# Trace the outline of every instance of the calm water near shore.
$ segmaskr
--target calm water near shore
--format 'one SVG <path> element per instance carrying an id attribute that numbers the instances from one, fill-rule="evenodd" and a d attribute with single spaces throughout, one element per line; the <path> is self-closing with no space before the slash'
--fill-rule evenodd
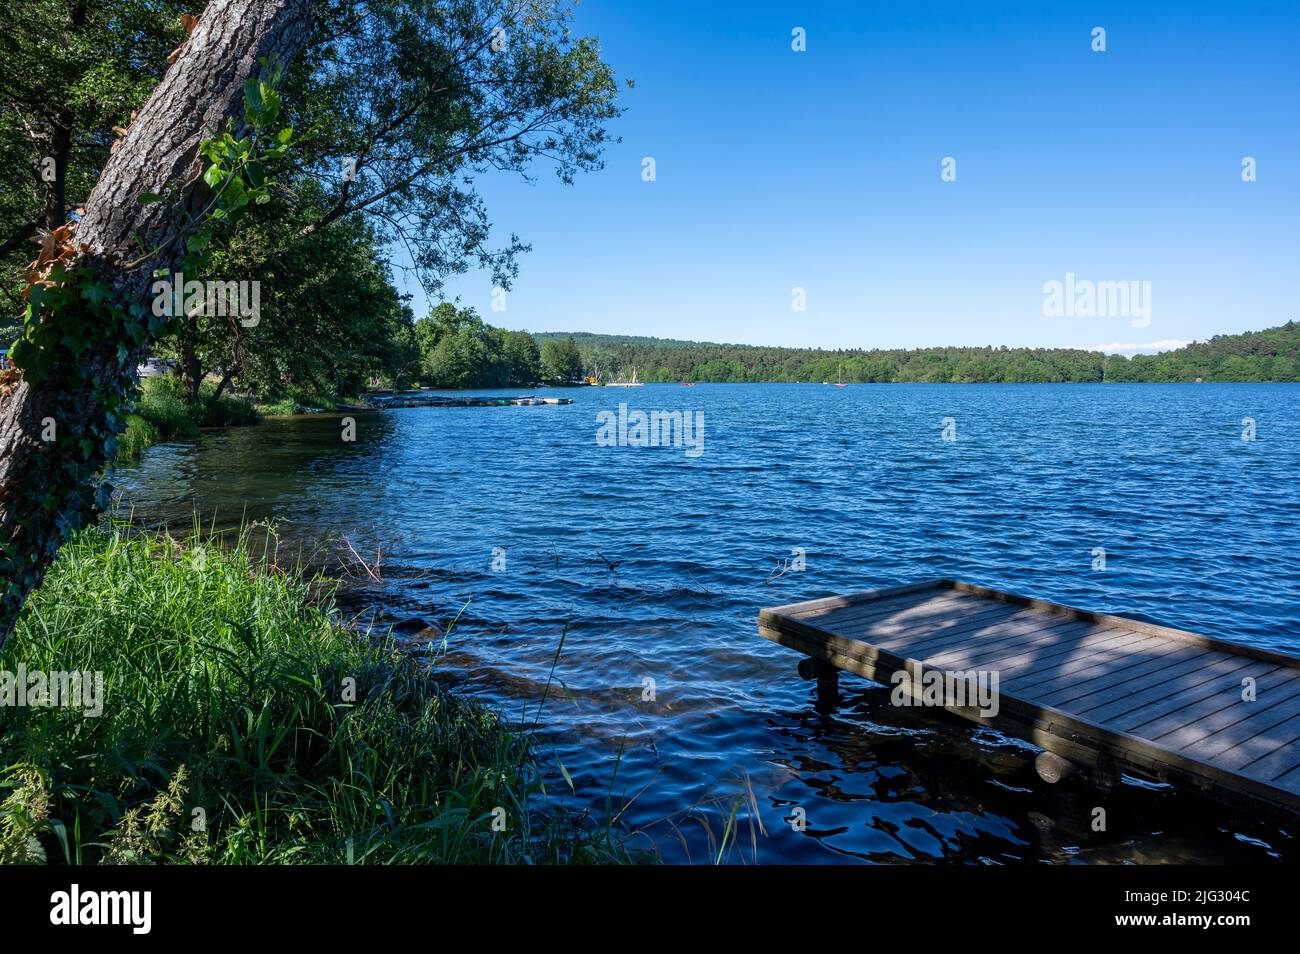
<path id="1" fill-rule="evenodd" d="M 356 415 L 356 441 L 343 442 L 340 415 L 306 416 L 205 435 L 198 443 L 157 446 L 115 480 L 135 519 L 188 528 L 195 510 L 225 523 L 271 518 L 287 543 L 348 540 L 367 560 L 382 549 L 381 581 L 356 585 L 344 597 L 349 610 L 399 623 L 415 649 L 429 640 L 424 623 L 452 626 L 436 666 L 445 680 L 531 723 L 567 627 L 550 694 L 540 713 L 549 791 L 573 806 L 631 803 L 622 818 L 668 861 L 711 861 L 734 807 L 740 836 L 730 862 L 960 861 L 1245 862 L 1297 857 L 1295 834 L 1165 788 L 1127 784 L 1104 798 L 1082 785 L 1045 786 L 1033 773 L 1031 748 L 957 720 L 890 706 L 887 691 L 846 675 L 841 707 L 828 716 L 813 709 L 814 689 L 795 675 L 798 655 L 757 636 L 758 608 L 826 594 L 947 576 L 1300 654 L 1300 385 L 1194 385 L 714 385 L 566 390 L 573 406 L 398 410 Z M 703 412 L 703 449 L 598 445 L 598 413 L 631 409 Z M 1092 808 L 1107 807 L 1107 832 L 1090 831 Z M 806 831 L 788 824 L 797 807 L 807 815 Z M 1246 417 L 1254 420 L 1256 440 L 1242 440 Z"/>

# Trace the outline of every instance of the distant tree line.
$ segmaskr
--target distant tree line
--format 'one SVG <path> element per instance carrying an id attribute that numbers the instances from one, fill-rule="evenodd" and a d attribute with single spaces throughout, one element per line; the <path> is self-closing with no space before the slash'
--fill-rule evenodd
<path id="1" fill-rule="evenodd" d="M 820 350 L 722 344 L 613 335 L 540 333 L 533 335 L 545 347 L 555 338 L 575 341 L 584 371 L 606 381 L 629 377 L 635 367 L 639 380 L 650 382 L 844 382 L 1025 383 L 1131 381 L 1135 382 L 1300 381 L 1300 325 L 1293 321 L 1279 327 L 1257 332 L 1219 336 L 1162 354 L 1128 357 L 1078 349 L 979 347 L 950 347 L 907 350 Z"/>
<path id="2" fill-rule="evenodd" d="M 484 323 L 472 308 L 459 308 L 448 302 L 442 302 L 433 308 L 428 316 L 415 322 L 412 331 L 416 370 L 409 377 L 416 382 L 438 388 L 458 388 L 531 386 L 542 382 L 558 385 L 579 383 L 583 375 L 582 357 L 572 337 L 552 337 L 540 349 L 533 336 L 526 332 L 501 329 Z M 398 375 L 400 385 L 408 375 Z"/>

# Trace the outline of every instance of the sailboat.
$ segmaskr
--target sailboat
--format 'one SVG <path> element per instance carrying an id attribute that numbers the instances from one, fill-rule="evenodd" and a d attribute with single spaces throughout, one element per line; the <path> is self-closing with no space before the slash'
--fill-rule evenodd
<path id="1" fill-rule="evenodd" d="M 835 387 L 840 388 L 844 388 L 848 386 L 844 381 L 843 368 L 842 363 L 839 367 L 838 378 L 835 384 Z"/>
<path id="2" fill-rule="evenodd" d="M 622 387 L 626 388 L 639 387 L 644 386 L 638 381 L 635 365 L 632 371 L 631 380 L 626 382 L 608 382 L 606 386 L 611 387 Z"/>

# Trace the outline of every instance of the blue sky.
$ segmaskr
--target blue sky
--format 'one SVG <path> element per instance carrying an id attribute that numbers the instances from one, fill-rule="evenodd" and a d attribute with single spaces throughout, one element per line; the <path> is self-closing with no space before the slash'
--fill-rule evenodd
<path id="1" fill-rule="evenodd" d="M 565 187 L 544 169 L 534 185 L 503 177 L 484 184 L 497 234 L 515 232 L 533 244 L 503 311 L 493 312 L 490 276 L 475 272 L 450 282 L 447 291 L 497 325 L 534 331 L 575 330 L 809 347 L 908 347 L 975 344 L 1089 347 L 1183 341 L 1272 326 L 1300 316 L 1300 3 L 709 3 L 584 0 L 577 26 L 600 37 L 607 62 L 634 81 L 604 169 Z M 1043 285 L 1070 272 L 1079 280 L 1150 282 L 1150 325 L 1135 327 L 1130 317 L 1045 317 Z M 1242 158 L 1257 161 L 1257 182 L 1242 182 Z M 940 181 L 944 157 L 956 159 L 956 182 Z M 806 29 L 806 53 L 791 50 L 793 28 Z M 655 158 L 657 181 L 641 180 L 645 156 Z M 1106 52 L 1090 49 L 1097 26 L 1106 29 Z M 792 310 L 794 288 L 805 288 L 807 311 Z"/>

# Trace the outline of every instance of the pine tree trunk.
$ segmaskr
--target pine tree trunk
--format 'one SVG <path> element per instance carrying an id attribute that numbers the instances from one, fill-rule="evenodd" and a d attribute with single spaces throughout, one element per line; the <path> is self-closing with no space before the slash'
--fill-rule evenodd
<path id="1" fill-rule="evenodd" d="M 232 117 L 238 122 L 243 113 L 242 83 L 260 72 L 259 59 L 270 56 L 285 64 L 304 48 L 312 31 L 311 0 L 210 0 L 198 24 L 102 170 L 73 240 L 88 247 L 79 260 L 111 286 L 116 300 L 150 308 L 153 269 L 172 269 L 203 206 L 199 144 Z M 95 483 L 111 456 L 124 414 L 111 412 L 104 394 L 125 394 L 134 383 L 135 369 L 152 342 L 138 344 L 121 334 L 106 332 L 75 360 L 69 354 L 58 357 L 48 373 L 32 385 L 15 368 L 0 372 L 0 621 L 0 646 L 8 636 L 28 594 L 41 580 L 66 536 L 93 518 L 106 499 L 106 487 Z M 141 242 L 164 251 L 136 269 L 123 265 L 142 256 Z M 164 201 L 140 204 L 143 193 L 164 195 Z M 76 316 L 60 312 L 53 320 L 75 322 Z"/>

